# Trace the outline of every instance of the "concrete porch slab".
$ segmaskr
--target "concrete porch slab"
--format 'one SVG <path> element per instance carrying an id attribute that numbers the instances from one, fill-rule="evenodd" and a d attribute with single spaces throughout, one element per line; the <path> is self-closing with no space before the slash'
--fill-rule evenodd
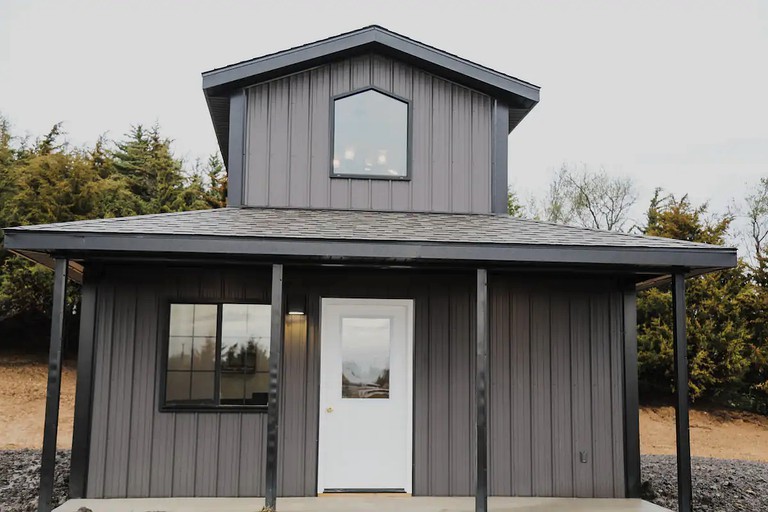
<path id="1" fill-rule="evenodd" d="M 278 498 L 278 512 L 474 512 L 474 497 L 447 497 L 367 496 L 353 495 L 310 498 Z M 263 498 L 151 498 L 147 499 L 74 499 L 55 509 L 54 512 L 75 512 L 84 507 L 94 512 L 260 512 L 264 503 Z M 489 509 L 494 512 L 670 512 L 664 508 L 638 499 L 539 498 L 493 497 L 489 499 Z"/>

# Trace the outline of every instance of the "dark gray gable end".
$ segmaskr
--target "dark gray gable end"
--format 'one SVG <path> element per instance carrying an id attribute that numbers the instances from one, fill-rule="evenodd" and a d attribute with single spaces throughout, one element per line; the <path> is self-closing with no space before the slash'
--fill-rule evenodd
<path id="1" fill-rule="evenodd" d="M 508 131 L 512 130 L 539 101 L 539 87 L 534 85 L 374 25 L 297 47 L 209 71 L 203 73 L 203 88 L 221 151 L 225 161 L 229 164 L 230 124 L 230 97 L 237 94 L 242 88 L 338 60 L 372 52 L 395 58 L 447 79 L 485 93 L 506 105 L 508 109 L 509 122 Z"/>

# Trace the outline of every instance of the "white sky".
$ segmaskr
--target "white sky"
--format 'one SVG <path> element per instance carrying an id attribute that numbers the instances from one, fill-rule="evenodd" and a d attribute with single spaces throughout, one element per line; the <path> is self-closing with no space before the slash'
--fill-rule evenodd
<path id="1" fill-rule="evenodd" d="M 206 156 L 217 148 L 201 89 L 200 72 L 374 23 L 541 86 L 543 100 L 510 136 L 510 179 L 523 196 L 544 193 L 552 171 L 563 162 L 584 163 L 635 179 L 641 194 L 638 216 L 656 185 L 678 194 L 688 192 L 695 202 L 710 200 L 713 209 L 721 210 L 745 193 L 746 184 L 768 174 L 768 1 L 747 2 L 591 1 L 568 2 L 518 1 L 327 1 L 280 2 L 228 1 L 44 1 L 0 0 L 0 112 L 9 118 L 17 132 L 39 135 L 61 120 L 73 144 L 92 144 L 100 133 L 121 136 L 131 124 L 160 122 L 165 134 L 175 139 L 176 154 L 190 158 Z"/>

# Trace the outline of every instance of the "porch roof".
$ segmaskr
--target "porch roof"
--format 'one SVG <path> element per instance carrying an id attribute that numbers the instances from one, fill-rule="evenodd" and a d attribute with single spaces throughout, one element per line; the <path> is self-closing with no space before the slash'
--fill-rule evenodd
<path id="1" fill-rule="evenodd" d="M 9 228 L 5 231 L 5 247 L 27 255 L 39 253 L 84 257 L 106 253 L 137 254 L 151 253 L 241 257 L 252 256 L 330 260 L 378 260 L 406 262 L 434 261 L 498 263 L 502 264 L 585 265 L 608 267 L 640 267 L 660 273 L 677 267 L 697 273 L 735 266 L 737 249 L 671 239 L 590 229 L 489 214 L 473 214 L 272 208 L 224 208 L 210 210 L 69 222 Z"/>

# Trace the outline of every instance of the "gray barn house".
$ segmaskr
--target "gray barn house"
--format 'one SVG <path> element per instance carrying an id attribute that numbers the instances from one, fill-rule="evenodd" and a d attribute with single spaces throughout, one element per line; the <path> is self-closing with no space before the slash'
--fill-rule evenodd
<path id="1" fill-rule="evenodd" d="M 678 446 L 682 511 L 688 509 L 690 496 L 684 309 L 684 278 L 735 265 L 736 250 L 695 243 L 570 227 L 507 217 L 507 137 L 539 101 L 539 87 L 375 26 L 203 73 L 203 89 L 230 179 L 227 209 L 20 227 L 6 230 L 6 247 L 56 269 L 49 387 L 41 486 L 41 511 L 50 509 L 58 404 L 63 301 L 68 276 L 82 283 L 82 312 L 70 492 L 71 498 L 263 497 L 272 509 L 285 497 L 310 497 L 348 492 L 403 493 L 399 508 L 422 502 L 425 511 L 446 501 L 417 501 L 422 497 L 476 497 L 454 506 L 487 510 L 489 497 L 615 498 L 615 510 L 650 510 L 640 497 L 635 290 L 671 280 L 675 294 L 678 395 Z M 316 498 L 302 502 L 310 510 L 327 498 Z"/>

